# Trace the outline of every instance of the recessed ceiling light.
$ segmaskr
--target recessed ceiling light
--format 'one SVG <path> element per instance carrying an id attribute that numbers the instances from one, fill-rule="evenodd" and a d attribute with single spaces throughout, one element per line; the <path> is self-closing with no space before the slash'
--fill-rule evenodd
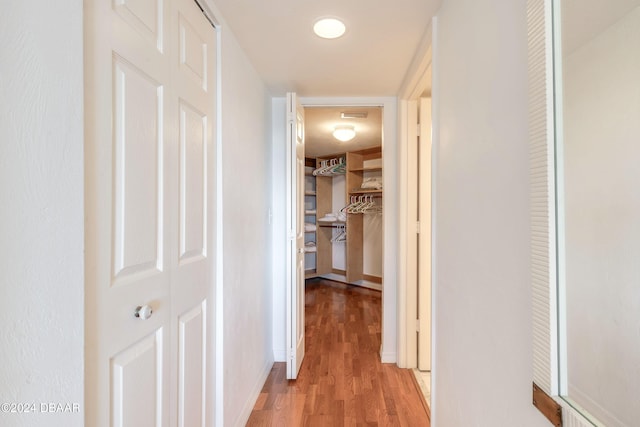
<path id="1" fill-rule="evenodd" d="M 344 23 L 338 19 L 334 18 L 323 18 L 315 22 L 313 29 L 316 35 L 322 38 L 328 39 L 332 39 L 337 38 L 343 35 L 346 31 L 346 27 Z"/>

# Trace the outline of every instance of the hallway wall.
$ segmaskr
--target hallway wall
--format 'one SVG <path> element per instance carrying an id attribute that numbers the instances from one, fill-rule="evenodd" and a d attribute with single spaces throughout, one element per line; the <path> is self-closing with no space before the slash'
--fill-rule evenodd
<path id="1" fill-rule="evenodd" d="M 224 385 L 223 393 L 224 407 L 224 426 L 244 425 L 273 363 L 272 316 L 271 226 L 269 220 L 272 181 L 271 164 L 271 97 L 229 28 L 223 26 L 221 37 L 222 114 L 221 118 L 223 185 L 223 309 L 224 337 L 223 341 Z"/>
<path id="2" fill-rule="evenodd" d="M 84 321 L 83 52 L 83 17 L 81 0 L 37 1 L 35 14 L 33 4 L 11 0 L 0 15 L 0 68 L 2 75 L 0 82 L 0 136 L 0 255 L 1 259 L 0 294 L 0 402 L 77 403 L 80 410 L 67 414 L 0 414 L 0 425 L 68 427 L 84 426 Z M 243 414 L 251 408 L 273 362 L 272 334 L 271 245 L 271 234 L 267 216 L 271 201 L 271 100 L 262 81 L 249 62 L 230 31 L 223 24 L 221 69 L 223 82 L 222 99 L 223 230 L 224 234 L 223 291 L 223 363 L 224 383 L 217 389 L 224 405 L 224 418 L 218 425 L 243 424 Z M 204 1 L 216 13 L 214 1 Z"/>
<path id="3" fill-rule="evenodd" d="M 446 0 L 438 14 L 438 28 L 434 66 L 439 89 L 434 88 L 434 98 L 439 104 L 439 142 L 435 148 L 435 246 L 435 298 L 434 425 L 444 427 L 490 426 L 495 427 L 544 427 L 549 423 L 532 405 L 532 356 L 531 297 L 529 271 L 529 172 L 527 122 L 527 55 L 526 2 L 497 0 Z"/>
<path id="4" fill-rule="evenodd" d="M 0 403 L 35 403 L 37 411 L 30 413 L 0 413 L 0 426 L 83 427 L 84 407 L 84 279 L 83 256 L 84 241 L 83 180 L 83 81 L 82 0 L 71 0 L 26 2 L 10 0 L 3 2 L 0 17 L 0 155 L 0 359 Z M 40 411 L 40 403 L 78 404 L 77 411 L 52 414 Z"/>

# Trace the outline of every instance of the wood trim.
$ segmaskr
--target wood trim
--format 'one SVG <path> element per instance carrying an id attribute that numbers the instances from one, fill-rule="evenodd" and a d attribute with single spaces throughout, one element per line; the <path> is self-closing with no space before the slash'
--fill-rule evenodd
<path id="1" fill-rule="evenodd" d="M 379 167 L 370 167 L 356 168 L 352 168 L 351 171 L 373 172 L 382 171 L 383 169 L 381 166 Z"/>
<path id="2" fill-rule="evenodd" d="M 335 153 L 323 156 L 317 158 L 319 168 L 320 164 L 319 162 L 322 160 L 329 160 L 335 158 L 339 158 L 347 156 L 345 152 L 338 152 L 340 153 Z"/>
<path id="3" fill-rule="evenodd" d="M 347 216 L 347 247 L 346 260 L 347 282 L 356 282 L 363 279 L 363 215 L 349 213 Z M 345 194 L 345 203 L 349 204 L 350 191 L 361 187 L 363 179 L 362 172 L 353 172 L 351 168 L 363 168 L 363 155 L 353 152 L 347 152 L 347 163 L 346 184 L 347 194 Z"/>
<path id="4" fill-rule="evenodd" d="M 363 156 L 363 160 L 369 160 L 378 159 L 382 158 L 382 145 L 377 146 L 368 148 L 360 150 L 349 152 L 350 153 L 359 155 Z M 343 157 L 346 156 L 346 152 L 339 152 L 341 153 L 336 153 L 325 156 L 317 158 L 320 160 Z"/>
<path id="5" fill-rule="evenodd" d="M 316 176 L 316 225 L 318 226 L 316 230 L 316 245 L 318 254 L 316 258 L 316 270 L 319 275 L 325 274 L 331 271 L 332 263 L 332 247 L 331 238 L 333 232 L 331 228 L 325 227 L 320 227 L 319 218 L 323 218 L 326 214 L 332 212 L 332 186 L 333 178 L 329 176 Z M 320 167 L 321 159 L 316 159 L 316 167 Z"/>
<path id="6" fill-rule="evenodd" d="M 310 270 L 305 270 L 305 279 L 308 279 L 317 277 L 318 275 L 316 271 L 316 269 L 308 269 Z"/>
<path id="7" fill-rule="evenodd" d="M 558 403 L 534 383 L 533 384 L 533 392 L 532 403 L 555 427 L 563 427 L 562 412 L 562 408 Z"/>
<path id="8" fill-rule="evenodd" d="M 330 271 L 334 274 L 346 276 L 346 272 L 345 270 L 333 269 Z"/>
<path id="9" fill-rule="evenodd" d="M 355 154 L 361 155 L 365 158 L 362 160 L 368 160 L 381 158 L 382 156 L 382 148 L 380 144 L 379 146 L 378 146 L 351 152 Z"/>
<path id="10" fill-rule="evenodd" d="M 364 274 L 363 273 L 363 278 L 364 280 L 379 284 L 382 284 L 382 277 L 375 276 Z"/>
<path id="11" fill-rule="evenodd" d="M 373 194 L 382 195 L 383 193 L 383 191 L 381 190 L 377 190 L 364 189 L 360 190 L 354 191 L 349 191 L 350 196 L 351 195 L 362 194 Z"/>

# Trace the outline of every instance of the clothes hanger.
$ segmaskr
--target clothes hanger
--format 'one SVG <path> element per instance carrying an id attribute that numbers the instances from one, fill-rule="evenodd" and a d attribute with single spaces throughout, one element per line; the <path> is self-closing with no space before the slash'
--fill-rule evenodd
<path id="1" fill-rule="evenodd" d="M 320 173 L 321 170 L 325 168 L 327 164 L 327 160 L 321 160 L 321 166 L 313 171 L 312 173 L 315 177 L 316 176 Z"/>

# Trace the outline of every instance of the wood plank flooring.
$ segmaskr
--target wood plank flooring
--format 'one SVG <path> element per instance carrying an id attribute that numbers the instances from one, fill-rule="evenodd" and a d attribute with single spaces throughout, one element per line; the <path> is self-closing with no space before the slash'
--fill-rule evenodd
<path id="1" fill-rule="evenodd" d="M 285 363 L 275 364 L 257 400 L 247 426 L 395 426 L 426 427 L 430 425 L 428 412 L 423 404 L 411 371 L 399 368 L 394 364 L 382 364 L 379 359 L 381 316 L 381 292 L 318 279 L 306 282 L 306 354 L 297 380 L 288 382 L 285 378 Z"/>

